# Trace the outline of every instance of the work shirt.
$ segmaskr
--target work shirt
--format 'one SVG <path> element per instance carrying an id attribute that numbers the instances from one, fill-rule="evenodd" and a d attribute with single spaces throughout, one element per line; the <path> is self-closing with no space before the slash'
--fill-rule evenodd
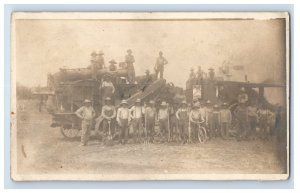
<path id="1" fill-rule="evenodd" d="M 148 107 L 150 106 L 146 107 L 145 111 L 145 115 L 147 119 L 154 119 L 156 116 L 156 109 L 153 107 Z"/>
<path id="2" fill-rule="evenodd" d="M 104 88 L 110 88 L 108 89 L 112 92 L 110 93 L 113 93 L 115 92 L 115 88 L 112 82 L 110 81 L 103 81 L 101 87 Z"/>
<path id="3" fill-rule="evenodd" d="M 248 95 L 246 93 L 242 93 L 238 95 L 238 102 L 242 103 L 246 103 L 248 100 Z"/>
<path id="4" fill-rule="evenodd" d="M 262 120 L 268 119 L 268 118 L 270 114 L 269 110 L 265 109 L 260 109 L 259 111 L 258 109 L 258 112 L 260 119 L 264 119 Z"/>
<path id="5" fill-rule="evenodd" d="M 212 117 L 212 115 L 213 109 L 209 107 L 205 107 L 207 108 L 204 108 L 205 112 L 205 116 L 206 124 L 207 124 L 211 121 Z"/>
<path id="6" fill-rule="evenodd" d="M 144 112 L 144 110 L 142 106 L 133 106 L 130 110 L 130 112 L 131 118 L 136 119 L 141 118 Z"/>
<path id="7" fill-rule="evenodd" d="M 133 70 L 134 68 L 133 64 L 135 61 L 135 59 L 133 55 L 126 55 L 125 57 L 125 61 L 127 65 L 128 70 Z"/>
<path id="8" fill-rule="evenodd" d="M 116 111 L 114 106 L 112 105 L 105 105 L 102 107 L 102 111 L 101 114 L 104 118 L 108 118 L 110 119 L 115 118 L 116 114 Z"/>
<path id="9" fill-rule="evenodd" d="M 168 109 L 167 108 L 165 109 L 159 109 L 158 115 L 158 119 L 160 120 L 164 120 L 168 119 Z"/>
<path id="10" fill-rule="evenodd" d="M 177 110 L 176 115 L 177 119 L 183 121 L 187 121 L 188 120 L 189 112 L 187 108 L 181 108 Z"/>
<path id="11" fill-rule="evenodd" d="M 156 69 L 160 69 L 164 67 L 164 65 L 168 63 L 168 61 L 162 56 L 163 57 L 158 57 L 156 61 Z"/>
<path id="12" fill-rule="evenodd" d="M 95 116 L 95 112 L 92 106 L 89 107 L 83 106 L 82 107 L 78 109 L 75 113 L 78 117 L 86 121 L 91 121 Z"/>
<path id="13" fill-rule="evenodd" d="M 200 110 L 201 109 L 192 109 L 190 113 L 190 117 L 189 115 L 191 121 L 197 121 L 198 122 L 203 121 L 203 116 Z"/>
<path id="14" fill-rule="evenodd" d="M 117 112 L 117 120 L 119 123 L 121 119 L 122 120 L 127 119 L 129 121 L 130 119 L 129 110 L 128 108 L 120 107 Z"/>
<path id="15" fill-rule="evenodd" d="M 248 109 L 248 115 L 250 116 L 257 117 L 257 108 L 252 106 L 249 106 Z"/>
<path id="16" fill-rule="evenodd" d="M 218 110 L 214 110 L 212 113 L 212 117 L 214 122 L 217 123 L 221 122 L 220 121 L 220 111 Z"/>
<path id="17" fill-rule="evenodd" d="M 220 122 L 223 123 L 231 123 L 232 118 L 231 111 L 228 109 L 221 109 L 220 112 Z"/>
<path id="18" fill-rule="evenodd" d="M 248 121 L 248 108 L 243 106 L 238 106 L 236 109 L 235 114 L 238 120 L 241 121 Z"/>

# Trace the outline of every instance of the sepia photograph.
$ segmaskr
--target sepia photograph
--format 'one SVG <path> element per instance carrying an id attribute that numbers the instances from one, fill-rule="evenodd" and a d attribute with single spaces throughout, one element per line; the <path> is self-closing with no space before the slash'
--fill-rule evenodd
<path id="1" fill-rule="evenodd" d="M 119 181 L 136 180 L 285 180 L 289 179 L 290 79 L 290 30 L 289 14 L 285 12 L 144 12 L 137 13 L 123 12 L 13 12 L 11 23 L 11 172 L 11 178 L 16 181 L 65 180 Z"/>

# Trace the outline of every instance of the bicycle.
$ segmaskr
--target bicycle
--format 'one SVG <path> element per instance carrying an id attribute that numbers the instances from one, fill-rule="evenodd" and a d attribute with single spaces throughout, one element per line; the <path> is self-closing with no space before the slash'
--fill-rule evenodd
<path id="1" fill-rule="evenodd" d="M 204 123 L 204 120 L 199 122 L 198 121 L 194 121 L 190 120 L 190 122 L 191 124 L 191 122 L 196 124 L 197 126 L 197 130 L 196 135 L 198 136 L 196 136 L 200 144 L 201 142 L 201 144 L 208 140 L 207 132 L 204 126 L 201 125 Z M 189 141 L 191 141 L 191 125 L 190 123 L 189 126 Z"/>

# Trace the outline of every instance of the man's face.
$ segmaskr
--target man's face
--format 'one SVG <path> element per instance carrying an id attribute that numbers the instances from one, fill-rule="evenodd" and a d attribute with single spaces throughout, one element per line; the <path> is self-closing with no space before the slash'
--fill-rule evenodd
<path id="1" fill-rule="evenodd" d="M 86 108 L 87 107 L 90 107 L 91 105 L 91 103 L 85 103 Z"/>

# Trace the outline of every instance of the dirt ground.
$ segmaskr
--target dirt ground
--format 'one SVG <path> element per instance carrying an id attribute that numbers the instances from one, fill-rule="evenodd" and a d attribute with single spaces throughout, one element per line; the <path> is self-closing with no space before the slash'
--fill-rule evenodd
<path id="1" fill-rule="evenodd" d="M 52 117 L 44 109 L 42 113 L 38 113 L 38 105 L 36 101 L 24 102 L 26 110 L 17 112 L 18 120 L 17 126 L 18 132 L 18 154 L 17 158 L 18 164 L 18 173 L 23 174 L 106 174 L 122 173 L 131 174 L 203 174 L 211 173 L 224 174 L 277 174 L 285 172 L 285 164 L 280 161 L 275 140 L 265 141 L 260 140 L 250 141 L 243 141 L 215 139 L 208 141 L 204 144 L 190 144 L 186 145 L 174 144 L 134 144 L 107 146 L 102 145 L 96 140 L 91 140 L 88 146 L 84 147 L 79 146 L 79 140 L 68 140 L 61 135 L 59 128 L 50 127 Z"/>

